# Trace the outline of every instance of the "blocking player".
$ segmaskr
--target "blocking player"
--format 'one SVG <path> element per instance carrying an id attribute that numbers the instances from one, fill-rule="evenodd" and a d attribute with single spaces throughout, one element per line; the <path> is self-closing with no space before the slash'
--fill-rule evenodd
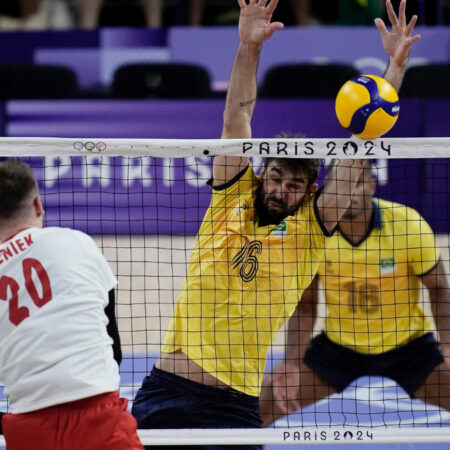
<path id="1" fill-rule="evenodd" d="M 340 220 L 336 234 L 327 241 L 324 261 L 320 264 L 318 274 L 311 286 L 304 293 L 295 313 L 289 321 L 285 359 L 275 366 L 265 380 L 261 400 L 261 411 L 265 426 L 284 415 L 317 401 L 335 392 L 341 392 L 354 380 L 361 376 L 374 375 L 389 377 L 394 380 L 410 395 L 450 410 L 450 339 L 448 322 L 450 315 L 450 288 L 445 268 L 439 254 L 431 228 L 416 211 L 403 205 L 373 198 L 376 182 L 368 165 L 361 176 L 349 209 Z M 326 302 L 326 313 L 323 332 L 311 339 L 311 335 L 317 315 L 318 287 L 319 279 L 323 286 Z M 419 295 L 422 282 L 428 290 L 441 345 L 436 340 L 434 323 L 425 315 Z"/>
<path id="2" fill-rule="evenodd" d="M 326 237 L 331 235 L 338 221 L 350 203 L 351 194 L 362 170 L 362 161 L 338 161 L 331 169 L 323 191 L 316 192 L 317 161 L 271 158 L 266 162 L 258 179 L 253 172 L 246 157 L 218 156 L 214 158 L 211 202 L 199 231 L 187 275 L 162 347 L 160 358 L 136 395 L 132 411 L 138 420 L 139 428 L 170 428 L 261 427 L 258 400 L 267 352 L 276 333 L 294 310 L 297 302 L 297 293 L 309 285 L 321 260 Z M 261 45 L 283 24 L 270 21 L 278 1 L 252 0 L 248 4 L 243 0 L 238 0 L 241 10 L 239 28 L 241 41 L 233 65 L 224 114 L 223 138 L 251 138 L 250 122 L 256 98 L 256 71 Z"/>
<path id="3" fill-rule="evenodd" d="M 136 434 L 136 420 L 126 411 L 127 401 L 118 397 L 119 382 L 120 342 L 114 312 L 114 288 L 116 280 L 104 257 L 90 237 L 83 233 L 66 228 L 43 228 L 44 211 L 38 191 L 38 186 L 29 166 L 17 160 L 0 162 L 0 378 L 4 384 L 11 411 L 2 418 L 3 430 L 8 450 L 74 450 L 79 448 L 97 450 L 137 450 L 143 448 Z"/>

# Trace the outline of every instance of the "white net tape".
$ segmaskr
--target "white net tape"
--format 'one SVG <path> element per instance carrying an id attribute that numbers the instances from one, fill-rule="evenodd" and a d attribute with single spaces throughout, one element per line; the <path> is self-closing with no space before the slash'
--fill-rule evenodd
<path id="1" fill-rule="evenodd" d="M 450 151 L 448 138 L 401 138 L 379 139 L 368 141 L 355 138 L 346 139 L 231 139 L 197 140 L 145 139 L 63 138 L 0 138 L 0 156 L 78 156 L 82 154 L 101 154 L 107 156 L 149 156 L 165 158 L 170 157 L 201 157 L 219 155 L 238 155 L 248 157 L 292 157 L 328 159 L 339 158 L 395 159 L 400 158 L 444 158 L 450 156 Z"/>
<path id="2" fill-rule="evenodd" d="M 418 429 L 404 428 L 370 429 L 363 429 L 355 427 L 335 427 L 331 428 L 304 428 L 299 430 L 278 428 L 274 429 L 168 429 L 138 430 L 139 437 L 143 445 L 153 446 L 184 445 L 265 445 L 276 444 L 280 445 L 345 444 L 384 444 L 407 443 L 450 443 L 450 434 L 447 429 L 431 428 L 432 429 L 422 428 Z M 0 435 L 0 446 L 5 444 L 4 438 Z"/>

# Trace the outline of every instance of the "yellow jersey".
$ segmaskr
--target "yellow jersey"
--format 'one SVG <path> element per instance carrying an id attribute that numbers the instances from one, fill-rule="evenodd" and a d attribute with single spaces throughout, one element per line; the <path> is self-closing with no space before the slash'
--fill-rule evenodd
<path id="1" fill-rule="evenodd" d="M 331 341 L 365 354 L 376 354 L 388 351 L 426 333 L 434 330 L 434 325 L 425 315 L 419 300 L 421 284 L 420 277 L 432 270 L 438 262 L 439 255 L 432 230 L 418 212 L 406 206 L 374 198 L 371 228 L 366 237 L 356 245 L 352 245 L 338 229 L 332 238 L 327 240 L 324 260 L 320 265 L 318 272 L 325 291 L 327 311 L 324 330 Z"/>
<path id="2" fill-rule="evenodd" d="M 259 396 L 267 353 L 276 334 L 297 307 L 299 295 L 311 282 L 315 275 L 325 247 L 326 230 L 317 217 L 315 195 L 309 196 L 294 215 L 289 216 L 278 225 L 259 226 L 254 204 L 260 183 L 250 166 L 231 182 L 221 187 L 213 187 L 211 201 L 198 233 L 185 280 L 161 350 L 168 353 L 180 350 L 210 374 L 235 389 L 249 395 Z"/>

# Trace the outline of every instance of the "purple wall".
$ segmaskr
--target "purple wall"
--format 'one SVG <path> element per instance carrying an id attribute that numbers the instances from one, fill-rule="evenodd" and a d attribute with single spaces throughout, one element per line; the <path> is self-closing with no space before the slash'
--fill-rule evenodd
<path id="1" fill-rule="evenodd" d="M 13 136 L 97 137 L 122 138 L 216 138 L 220 136 L 224 103 L 223 99 L 215 100 L 196 100 L 184 101 L 170 100 L 114 101 L 110 100 L 80 101 L 11 101 L 6 104 L 6 135 Z M 252 124 L 254 137 L 271 137 L 282 131 L 305 134 L 311 137 L 347 137 L 348 133 L 340 126 L 335 116 L 333 100 L 262 100 L 257 103 Z M 413 99 L 403 99 L 398 122 L 387 136 L 396 137 L 444 136 L 449 134 L 450 100 L 432 101 L 421 101 Z M 431 124 L 427 113 L 429 109 L 434 111 Z"/>
<path id="2" fill-rule="evenodd" d="M 83 157 L 71 159 L 37 158 L 33 160 L 46 203 L 48 224 L 61 224 L 85 230 L 92 234 L 105 233 L 159 233 L 176 234 L 195 233 L 209 200 L 209 189 L 205 183 L 211 175 L 210 158 L 204 158 L 191 161 L 176 159 L 170 166 L 167 160 L 148 158 L 127 160 L 123 158 L 98 157 L 93 159 L 88 168 Z M 220 137 L 224 100 L 172 101 L 106 101 L 11 101 L 6 104 L 6 131 L 8 136 L 44 136 L 86 138 L 215 138 Z M 416 208 L 428 219 L 437 232 L 450 232 L 450 159 L 436 161 L 413 158 L 409 160 L 392 160 L 380 172 L 378 195 Z M 260 100 L 256 108 L 253 123 L 254 137 L 271 137 L 280 131 L 299 132 L 315 138 L 348 136 L 335 119 L 333 100 Z M 401 101 L 401 111 L 398 123 L 388 135 L 392 137 L 449 136 L 450 100 L 426 100 L 405 99 Z M 113 220 L 113 207 L 122 212 L 119 220 Z M 411 157 L 416 156 L 415 149 L 411 149 Z"/>
<path id="3" fill-rule="evenodd" d="M 80 84 L 84 89 L 109 84 L 115 69 L 122 64 L 137 62 L 167 61 L 196 63 L 208 69 L 215 87 L 219 89 L 226 86 L 238 40 L 237 27 L 175 27 L 167 30 L 119 28 L 92 31 L 38 32 L 0 32 L 0 63 L 15 62 L 30 62 L 69 66 L 77 73 Z M 377 30 L 373 27 L 289 27 L 279 32 L 264 46 L 259 67 L 260 81 L 268 68 L 276 64 L 303 62 L 338 62 L 352 64 L 363 73 L 381 74 L 385 69 L 387 58 L 382 48 Z M 422 35 L 422 39 L 414 45 L 410 64 L 424 64 L 432 62 L 446 62 L 450 60 L 450 27 L 417 27 L 416 31 Z"/>

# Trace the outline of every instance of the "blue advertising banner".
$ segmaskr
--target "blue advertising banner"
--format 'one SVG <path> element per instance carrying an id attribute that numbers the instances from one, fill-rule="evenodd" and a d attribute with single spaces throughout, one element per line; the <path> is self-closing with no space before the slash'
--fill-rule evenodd
<path id="1" fill-rule="evenodd" d="M 209 201 L 210 191 L 205 182 L 211 177 L 211 158 L 168 159 L 147 157 L 137 158 L 123 158 L 92 155 L 72 158 L 33 158 L 32 163 L 40 182 L 46 208 L 48 225 L 64 225 L 80 229 L 92 234 L 148 234 L 196 234 Z M 11 101 L 6 106 L 7 134 L 11 136 L 36 136 L 75 137 L 80 136 L 134 138 L 216 138 L 220 135 L 224 100 L 203 101 Z M 377 161 L 378 193 L 380 197 L 406 204 L 420 211 L 437 232 L 450 232 L 449 202 L 450 194 L 450 164 L 448 158 L 437 161 L 414 158 L 419 150 L 411 148 L 411 159 L 403 160 Z M 299 132 L 315 138 L 348 137 L 348 133 L 340 127 L 335 117 L 332 100 L 261 100 L 257 106 L 253 121 L 254 137 L 272 137 L 281 131 Z M 448 131 L 450 101 L 440 100 L 421 101 L 402 99 L 400 119 L 389 135 L 393 137 L 427 136 L 430 132 L 437 136 L 445 136 Z"/>
<path id="2" fill-rule="evenodd" d="M 46 211 L 46 226 L 66 226 L 84 231 L 90 234 L 168 234 L 191 235 L 197 232 L 210 201 L 210 187 L 206 184 L 212 175 L 212 158 L 191 158 L 113 157 L 88 155 L 77 157 L 32 157 L 24 160 L 32 165 L 39 184 Z M 450 160 L 408 160 L 394 159 L 374 161 L 376 175 L 378 179 L 377 196 L 406 204 L 420 211 L 437 232 L 450 232 L 449 224 Z M 263 161 L 258 158 L 253 161 L 253 167 L 257 173 Z M 324 169 L 317 180 L 322 184 Z"/>
<path id="3" fill-rule="evenodd" d="M 23 159 L 31 165 L 38 180 L 41 194 L 46 211 L 46 226 L 66 226 L 84 231 L 91 234 L 196 234 L 210 200 L 210 189 L 206 182 L 211 176 L 211 158 L 168 159 L 145 157 L 132 158 L 93 156 L 78 157 L 48 157 Z"/>

